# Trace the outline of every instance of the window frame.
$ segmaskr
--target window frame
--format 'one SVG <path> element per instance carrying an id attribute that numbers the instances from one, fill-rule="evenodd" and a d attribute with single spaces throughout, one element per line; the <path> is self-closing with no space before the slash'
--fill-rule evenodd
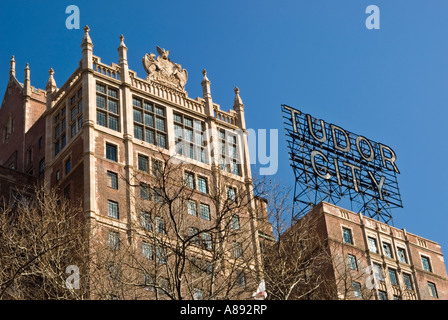
<path id="1" fill-rule="evenodd" d="M 95 103 L 96 117 L 96 124 L 100 126 L 104 127 L 117 132 L 121 132 L 120 123 L 120 99 L 119 97 L 120 93 L 120 89 L 109 84 L 96 81 L 96 99 Z M 117 113 L 110 110 L 110 102 L 116 102 Z M 100 123 L 98 115 L 100 113 L 105 115 L 105 124 Z M 98 98 L 100 97 L 104 98 L 104 104 L 105 102 L 104 108 L 100 107 L 98 103 Z M 116 118 L 117 124 L 117 128 L 113 128 L 110 123 L 111 123 L 110 118 Z M 116 97 L 110 95 L 109 91 L 116 91 Z M 105 88 L 104 92 L 99 91 L 97 88 L 101 86 Z"/>
<path id="2" fill-rule="evenodd" d="M 167 116 L 167 108 L 148 100 L 146 100 L 134 95 L 132 97 L 133 118 L 134 138 L 168 150 L 168 139 Z M 152 126 L 146 122 L 146 115 L 147 115 L 152 117 Z M 141 122 L 137 121 L 135 117 L 137 111 L 141 116 Z M 158 120 L 163 121 L 163 129 L 158 127 Z M 137 136 L 137 127 L 141 129 L 141 136 Z M 152 132 L 153 141 L 146 135 Z M 157 110 L 162 110 L 162 112 L 157 112 Z M 139 105 L 135 102 L 139 101 Z M 164 143 L 160 142 L 164 140 Z"/>

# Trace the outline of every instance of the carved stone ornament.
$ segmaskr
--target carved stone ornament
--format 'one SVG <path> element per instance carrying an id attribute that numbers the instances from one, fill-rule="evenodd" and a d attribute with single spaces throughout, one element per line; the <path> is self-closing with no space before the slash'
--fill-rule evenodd
<path id="1" fill-rule="evenodd" d="M 184 91 L 188 76 L 187 70 L 183 69 L 180 64 L 174 63 L 168 58 L 170 52 L 157 46 L 157 50 L 160 56 L 156 58 L 156 54 L 150 53 L 145 55 L 142 60 L 144 68 L 147 74 L 146 80 L 155 81 L 160 82 L 166 85 L 174 88 L 179 89 Z"/>

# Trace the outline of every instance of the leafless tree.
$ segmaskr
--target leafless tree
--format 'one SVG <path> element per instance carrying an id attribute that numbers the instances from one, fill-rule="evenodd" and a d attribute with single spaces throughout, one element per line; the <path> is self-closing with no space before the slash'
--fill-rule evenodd
<path id="1" fill-rule="evenodd" d="M 86 269 L 88 261 L 87 241 L 85 223 L 81 207 L 59 196 L 55 190 L 47 192 L 43 186 L 37 186 L 13 192 L 9 198 L 5 199 L 0 209 L 0 299 L 86 299 L 85 281 Z"/>

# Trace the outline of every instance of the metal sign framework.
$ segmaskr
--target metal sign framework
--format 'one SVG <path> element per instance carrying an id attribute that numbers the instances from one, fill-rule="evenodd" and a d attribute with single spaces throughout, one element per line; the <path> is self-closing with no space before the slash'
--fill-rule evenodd
<path id="1" fill-rule="evenodd" d="M 309 115 L 286 105 L 282 105 L 282 111 L 287 144 L 290 160 L 290 164 L 294 172 L 295 178 L 294 205 L 298 205 L 295 212 L 294 220 L 298 220 L 317 204 L 322 201 L 326 201 L 335 205 L 343 199 L 350 200 L 352 211 L 360 212 L 369 217 L 388 223 L 392 222 L 391 210 L 398 207 L 403 207 L 397 179 L 398 168 L 395 163 L 396 159 L 394 151 L 389 147 L 343 129 L 335 125 L 316 119 Z"/>

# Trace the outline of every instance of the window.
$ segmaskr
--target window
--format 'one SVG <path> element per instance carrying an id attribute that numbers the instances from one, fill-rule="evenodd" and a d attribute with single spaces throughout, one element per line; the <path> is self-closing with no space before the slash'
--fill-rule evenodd
<path id="1" fill-rule="evenodd" d="M 56 172 L 56 181 L 59 181 L 60 179 L 60 172 L 58 169 Z"/>
<path id="2" fill-rule="evenodd" d="M 236 135 L 232 134 L 225 130 L 221 129 L 219 131 L 219 141 L 218 139 L 219 147 L 219 153 L 220 169 L 240 176 L 240 168 L 239 164 L 240 164 L 239 158 L 238 139 Z"/>
<path id="3" fill-rule="evenodd" d="M 165 227 L 165 223 L 164 219 L 160 217 L 156 217 L 155 220 L 156 227 L 156 231 L 159 233 L 164 234 L 166 233 Z"/>
<path id="4" fill-rule="evenodd" d="M 388 294 L 384 291 L 380 290 L 378 290 L 378 296 L 379 300 L 388 300 L 387 295 Z"/>
<path id="5" fill-rule="evenodd" d="M 408 273 L 403 273 L 403 281 L 404 285 L 407 290 L 413 290 L 413 286 L 412 282 L 411 275 L 407 274 Z"/>
<path id="6" fill-rule="evenodd" d="M 195 288 L 194 287 L 193 298 L 195 300 L 203 300 L 203 294 L 202 290 Z"/>
<path id="7" fill-rule="evenodd" d="M 70 184 L 68 185 L 64 188 L 64 198 L 67 200 L 71 199 L 70 198 Z"/>
<path id="8" fill-rule="evenodd" d="M 27 152 L 27 164 L 30 164 L 32 162 L 33 158 L 33 149 L 32 147 L 28 149 Z"/>
<path id="9" fill-rule="evenodd" d="M 377 263 L 373 263 L 373 270 L 375 278 L 376 279 L 380 281 L 384 281 L 383 269 L 382 269 L 381 265 Z"/>
<path id="10" fill-rule="evenodd" d="M 430 296 L 434 298 L 438 298 L 437 290 L 436 289 L 436 285 L 434 283 L 430 282 L 428 282 L 428 287 L 430 295 Z"/>
<path id="11" fill-rule="evenodd" d="M 41 150 L 43 146 L 43 137 L 40 137 L 38 141 L 38 145 L 40 151 Z"/>
<path id="12" fill-rule="evenodd" d="M 142 140 L 166 149 L 167 147 L 167 132 L 165 108 L 153 104 L 135 97 L 133 97 L 133 109 L 134 131 L 134 137 L 137 139 Z"/>
<path id="13" fill-rule="evenodd" d="M 144 258 L 151 260 L 153 260 L 153 250 L 152 245 L 149 244 L 145 242 L 142 242 L 142 254 Z"/>
<path id="14" fill-rule="evenodd" d="M 207 179 L 203 177 L 198 177 L 198 191 L 199 191 L 203 193 L 208 193 L 208 186 Z"/>
<path id="15" fill-rule="evenodd" d="M 107 171 L 107 186 L 113 189 L 118 189 L 118 177 L 117 173 L 109 171 Z"/>
<path id="16" fill-rule="evenodd" d="M 44 173 L 45 165 L 45 159 L 42 159 L 39 163 L 39 174 L 43 174 Z"/>
<path id="17" fill-rule="evenodd" d="M 421 256 L 422 265 L 424 270 L 430 272 L 432 272 L 432 270 L 429 257 L 423 256 Z"/>
<path id="18" fill-rule="evenodd" d="M 191 189 L 194 189 L 195 187 L 194 178 L 194 174 L 190 172 L 185 172 L 185 186 Z"/>
<path id="19" fill-rule="evenodd" d="M 209 250 L 209 251 L 213 250 L 212 236 L 211 235 L 209 232 L 204 232 L 201 234 L 203 247 L 207 250 Z"/>
<path id="20" fill-rule="evenodd" d="M 188 200 L 187 204 L 187 208 L 188 214 L 195 216 L 197 216 L 197 205 L 195 201 L 193 200 Z"/>
<path id="21" fill-rule="evenodd" d="M 65 174 L 67 175 L 71 170 L 71 159 L 67 159 L 69 160 L 66 160 L 65 165 Z"/>
<path id="22" fill-rule="evenodd" d="M 378 253 L 378 249 L 376 239 L 371 237 L 368 237 L 368 243 L 369 249 L 371 252 Z"/>
<path id="23" fill-rule="evenodd" d="M 227 198 L 228 200 L 233 202 L 236 201 L 236 188 L 232 187 L 229 187 L 228 185 L 227 190 Z"/>
<path id="24" fill-rule="evenodd" d="M 160 264 L 166 264 L 167 260 L 167 256 L 166 251 L 165 249 L 159 246 L 157 246 L 156 249 L 156 254 L 157 262 Z"/>
<path id="25" fill-rule="evenodd" d="M 145 156 L 141 155 L 138 155 L 138 170 L 146 172 L 149 172 L 149 158 Z"/>
<path id="26" fill-rule="evenodd" d="M 150 189 L 148 185 L 144 183 L 140 183 L 140 198 L 144 200 L 149 200 L 150 198 Z"/>
<path id="27" fill-rule="evenodd" d="M 163 173 L 163 164 L 161 160 L 155 159 L 153 157 L 152 162 L 152 171 L 153 175 L 157 177 L 161 177 Z"/>
<path id="28" fill-rule="evenodd" d="M 352 254 L 348 254 L 348 265 L 351 270 L 358 270 L 357 261 L 356 257 L 353 255 Z"/>
<path id="29" fill-rule="evenodd" d="M 400 262 L 404 263 L 408 263 L 407 261 L 406 250 L 404 248 L 398 247 L 397 249 L 398 255 Z"/>
<path id="30" fill-rule="evenodd" d="M 144 229 L 149 230 L 151 230 L 151 220 L 150 213 L 145 211 L 142 211 L 141 214 L 141 225 Z"/>
<path id="31" fill-rule="evenodd" d="M 361 288 L 361 284 L 358 282 L 354 282 L 356 281 L 352 282 L 353 291 L 354 293 L 354 297 L 358 298 L 362 298 Z"/>
<path id="32" fill-rule="evenodd" d="M 389 278 L 392 285 L 398 285 L 396 286 L 400 285 L 398 283 L 397 273 L 396 270 L 389 268 L 388 270 L 389 274 Z"/>
<path id="33" fill-rule="evenodd" d="M 233 216 L 232 214 L 231 220 L 230 227 L 235 230 L 239 230 L 240 226 L 239 220 L 239 216 L 235 214 Z"/>
<path id="34" fill-rule="evenodd" d="M 119 126 L 118 90 L 110 87 L 108 85 L 98 84 L 97 82 L 96 89 L 97 93 L 96 94 L 97 120 L 97 124 L 111 129 L 116 131 L 120 131 Z"/>
<path id="35" fill-rule="evenodd" d="M 199 235 L 198 237 L 199 231 L 199 229 L 194 227 L 190 227 L 189 230 L 189 237 L 191 237 L 191 242 L 196 245 L 198 245 L 200 244 Z"/>
<path id="36" fill-rule="evenodd" d="M 56 114 L 54 117 L 54 156 L 58 155 L 61 150 L 66 146 L 66 123 L 65 110 L 65 106 L 63 106 Z"/>
<path id="37" fill-rule="evenodd" d="M 402 300 L 400 295 L 393 295 L 393 300 Z"/>
<path id="38" fill-rule="evenodd" d="M 118 146 L 107 143 L 106 144 L 106 158 L 113 161 L 117 162 L 117 147 Z"/>
<path id="39" fill-rule="evenodd" d="M 203 136 L 205 129 L 205 122 L 191 118 L 178 113 L 173 113 L 174 118 L 175 150 L 176 153 L 207 164 L 207 158 L 205 152 L 206 139 Z"/>
<path id="40" fill-rule="evenodd" d="M 209 221 L 211 220 L 210 209 L 209 205 L 200 203 L 200 206 L 201 218 Z"/>
<path id="41" fill-rule="evenodd" d="M 114 218 L 118 219 L 119 215 L 118 208 L 118 203 L 114 201 L 110 200 L 108 200 L 108 216 Z"/>
<path id="42" fill-rule="evenodd" d="M 119 241 L 120 243 L 119 237 L 119 233 L 114 231 L 110 231 L 109 234 L 109 239 L 108 237 L 109 243 L 109 247 L 115 250 L 118 250 L 119 248 Z"/>
<path id="43" fill-rule="evenodd" d="M 162 189 L 158 188 L 153 188 L 153 197 L 154 201 L 161 203 L 165 202 L 164 201 L 164 198 Z"/>
<path id="44" fill-rule="evenodd" d="M 350 229 L 346 228 L 342 228 L 343 232 L 343 239 L 344 243 L 353 244 L 352 234 Z"/>
<path id="45" fill-rule="evenodd" d="M 82 95 L 82 88 L 78 90 L 78 91 L 70 100 L 70 127 L 71 135 L 72 139 L 81 129 L 83 124 L 82 112 L 83 114 Z"/>
<path id="46" fill-rule="evenodd" d="M 392 259 L 393 257 L 391 246 L 389 243 L 383 242 L 383 247 L 384 255 L 387 257 Z"/>
<path id="47" fill-rule="evenodd" d="M 238 287 L 239 286 L 244 288 L 246 285 L 246 278 L 244 272 L 240 272 L 238 275 L 237 280 Z"/>
<path id="48" fill-rule="evenodd" d="M 233 257 L 237 259 L 242 257 L 242 247 L 241 243 L 237 242 L 233 242 L 233 246 L 232 244 L 233 250 Z"/>

